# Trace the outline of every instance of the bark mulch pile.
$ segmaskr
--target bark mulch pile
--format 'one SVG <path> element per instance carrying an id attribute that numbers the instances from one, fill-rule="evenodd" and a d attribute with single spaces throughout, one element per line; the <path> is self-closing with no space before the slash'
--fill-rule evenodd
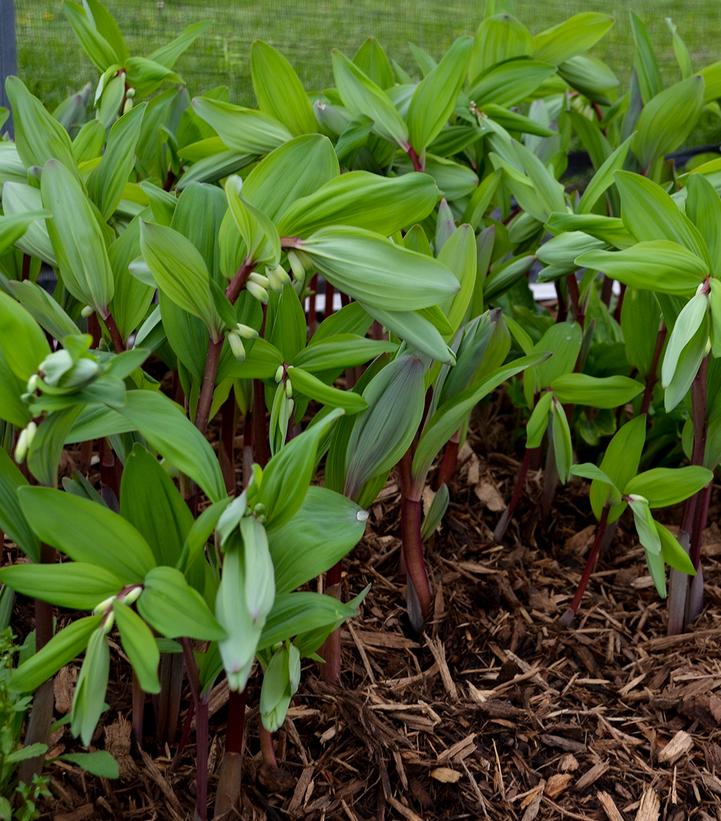
<path id="1" fill-rule="evenodd" d="M 372 510 L 369 534 L 347 565 L 343 591 L 352 595 L 371 583 L 361 617 L 343 631 L 343 690 L 328 689 L 311 665 L 275 744 L 280 771 L 264 769 L 258 749 L 257 710 L 249 708 L 242 819 L 409 819 L 611 819 L 721 819 L 721 533 L 713 526 L 705 536 L 707 610 L 688 635 L 665 637 L 665 604 L 657 598 L 640 549 L 621 529 L 595 572 L 575 630 L 556 627 L 578 580 L 593 535 L 592 518 L 581 481 L 560 492 L 552 519 L 540 523 L 535 503 L 522 503 L 503 547 L 494 544 L 491 533 L 515 475 L 517 462 L 485 450 L 477 435 L 464 449 L 448 515 L 428 547 L 435 592 L 435 614 L 423 638 L 410 632 L 403 609 L 403 580 L 398 572 L 397 489 L 390 485 Z M 99 796 L 98 779 L 81 780 L 73 768 L 55 772 L 51 787 L 57 799 L 49 816 L 59 821 L 81 821 L 86 818 L 185 819 L 193 801 L 192 745 L 174 762 L 175 750 L 139 749 L 130 741 L 129 688 L 122 684 L 107 712 L 104 744 L 121 760 L 122 778 Z M 220 685 L 211 700 L 211 791 L 222 751 L 224 690 Z M 530 497 L 537 496 L 539 475 L 531 474 Z"/>

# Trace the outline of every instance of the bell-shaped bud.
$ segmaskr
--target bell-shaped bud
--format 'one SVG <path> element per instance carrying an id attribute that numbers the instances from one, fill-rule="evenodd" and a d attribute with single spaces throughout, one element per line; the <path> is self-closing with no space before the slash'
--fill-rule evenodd
<path id="1" fill-rule="evenodd" d="M 273 290 L 280 291 L 285 285 L 290 283 L 290 277 L 281 265 L 276 265 L 278 266 L 266 268 L 266 274 L 270 282 L 270 286 Z"/>
<path id="2" fill-rule="evenodd" d="M 257 338 L 259 334 L 257 330 L 247 325 L 241 324 L 243 323 L 239 323 L 235 326 L 235 330 L 240 337 L 246 340 L 252 340 Z"/>
<path id="3" fill-rule="evenodd" d="M 254 281 L 249 281 L 246 286 L 249 293 L 256 299 L 265 305 L 269 300 L 269 295 L 266 289 Z"/>
<path id="4" fill-rule="evenodd" d="M 117 597 L 114 595 L 105 599 L 96 605 L 93 611 L 93 615 L 99 615 L 109 611 L 112 609 L 112 606 Z M 140 589 L 142 593 L 142 587 L 138 589 Z"/>
<path id="5" fill-rule="evenodd" d="M 260 286 L 267 289 L 270 285 L 270 281 L 268 277 L 256 271 L 250 274 L 249 278 L 249 282 L 258 284 Z"/>
<path id="6" fill-rule="evenodd" d="M 293 395 L 293 388 L 292 384 L 290 380 L 285 381 L 285 394 L 288 399 L 291 399 Z"/>
<path id="7" fill-rule="evenodd" d="M 299 686 L 301 661 L 299 652 L 295 645 L 291 644 L 275 652 L 265 672 L 261 689 L 260 702 L 261 719 L 264 727 L 270 732 L 275 732 L 281 727 L 284 721 L 292 698 Z"/>
<path id="8" fill-rule="evenodd" d="M 305 280 L 306 270 L 304 266 L 302 257 L 296 251 L 290 250 L 287 254 L 288 261 L 290 265 L 293 277 L 298 282 L 302 282 Z"/>
<path id="9" fill-rule="evenodd" d="M 121 599 L 124 604 L 129 605 L 133 604 L 139 598 L 142 593 L 144 589 L 142 585 L 135 585 L 131 589 L 124 593 Z"/>
<path id="10" fill-rule="evenodd" d="M 82 308 L 81 313 L 82 318 L 88 318 L 95 313 L 95 309 L 92 305 L 87 305 Z"/>
<path id="11" fill-rule="evenodd" d="M 20 432 L 14 453 L 15 462 L 21 463 L 23 462 L 35 436 L 37 429 L 37 424 L 32 421 Z"/>
<path id="12" fill-rule="evenodd" d="M 246 357 L 246 353 L 241 336 L 238 333 L 235 329 L 228 333 L 227 337 L 231 351 L 236 359 L 240 361 L 244 361 Z"/>
<path id="13" fill-rule="evenodd" d="M 274 379 L 276 383 L 280 383 L 283 378 L 285 369 L 282 364 L 278 366 L 275 374 Z"/>

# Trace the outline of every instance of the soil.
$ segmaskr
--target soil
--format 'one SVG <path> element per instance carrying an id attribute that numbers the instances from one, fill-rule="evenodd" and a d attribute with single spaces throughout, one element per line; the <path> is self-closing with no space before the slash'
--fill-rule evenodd
<path id="1" fill-rule="evenodd" d="M 557 626 L 579 579 L 594 529 L 583 481 L 559 490 L 551 519 L 539 521 L 540 472 L 531 472 L 525 497 L 501 547 L 491 537 L 519 463 L 488 448 L 499 420 L 485 418 L 460 453 L 462 462 L 451 491 L 451 504 L 441 530 L 429 540 L 428 553 L 435 594 L 434 613 L 422 638 L 411 632 L 404 613 L 404 584 L 399 572 L 398 491 L 391 483 L 373 508 L 367 536 L 346 565 L 342 587 L 346 597 L 371 584 L 360 618 L 344 628 L 342 689 L 334 689 L 321 682 L 316 665 L 309 663 L 285 725 L 274 737 L 279 771 L 263 767 L 258 738 L 257 691 L 248 693 L 242 819 L 346 819 L 353 821 L 408 819 L 611 819 L 721 819 L 721 532 L 713 525 L 705 539 L 706 610 L 687 635 L 666 637 L 665 606 L 654 590 L 640 549 L 622 525 L 593 576 L 575 627 L 567 631 Z M 96 745 L 110 749 L 121 763 L 121 780 L 112 783 L 84 775 L 68 763 L 51 767 L 53 802 L 47 817 L 60 821 L 91 819 L 186 819 L 194 801 L 193 746 L 159 749 L 147 738 L 142 752 L 130 738 L 130 684 L 125 676 L 116 682 Z M 226 690 L 219 684 L 211 697 L 211 797 L 214 791 L 224 738 Z M 57 711 L 67 710 L 74 669 L 69 667 L 55 682 Z M 55 753 L 74 749 L 67 730 L 55 739 Z"/>

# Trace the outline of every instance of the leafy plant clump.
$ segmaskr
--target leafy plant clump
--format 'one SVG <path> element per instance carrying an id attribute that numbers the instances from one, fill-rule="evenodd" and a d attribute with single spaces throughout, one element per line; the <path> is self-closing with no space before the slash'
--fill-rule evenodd
<path id="1" fill-rule="evenodd" d="M 433 613 L 433 581 L 424 550 L 447 512 L 457 462 L 476 408 L 503 390 L 513 404 L 524 455 L 495 539 L 507 539 L 531 469 L 545 460 L 539 513 L 549 516 L 559 483 L 586 478 L 598 530 L 576 592 L 570 578 L 562 624 L 571 628 L 595 567 L 628 509 L 658 594 L 665 598 L 670 567 L 669 632 L 685 630 L 703 609 L 702 535 L 708 521 L 713 474 L 721 458 L 721 160 L 684 149 L 698 127 L 719 128 L 721 62 L 697 69 L 676 28 L 670 27 L 679 76 L 666 87 L 644 24 L 631 14 L 636 54 L 628 90 L 590 51 L 614 23 L 607 15 L 587 11 L 536 35 L 491 3 L 475 34 L 458 38 L 438 60 L 416 47 L 414 67 L 401 67 L 371 38 L 352 56 L 332 53 L 333 87 L 309 93 L 282 53 L 260 41 L 250 51 L 255 108 L 232 103 L 225 87 L 192 96 L 175 63 L 204 31 L 196 24 L 148 56 L 132 55 L 115 21 L 99 0 L 66 1 L 66 18 L 100 76 L 94 91 L 71 96 L 52 113 L 14 76 L 6 81 L 13 125 L 0 144 L 0 527 L 9 545 L 0 575 L 5 603 L 14 591 L 33 601 L 35 625 L 17 665 L 0 668 L 0 785 L 14 785 L 14 765 L 27 758 L 26 787 L 0 803 L 0 817 L 24 818 L 46 789 L 40 772 L 54 716 L 52 677 L 82 655 L 67 726 L 89 753 L 70 753 L 64 760 L 107 778 L 118 774 L 97 733 L 119 664 L 132 667 L 132 724 L 137 743 L 185 744 L 193 722 L 196 746 L 196 818 L 225 817 L 238 807 L 248 685 L 255 681 L 265 764 L 276 767 L 272 734 L 281 727 L 304 673 L 318 663 L 325 680 L 338 686 L 342 674 L 339 629 L 361 613 L 366 590 L 343 590 L 343 560 L 363 538 L 370 508 L 395 471 L 400 491 L 399 533 L 409 624 L 420 633 Z M 227 728 L 216 796 L 209 795 L 209 695 L 222 680 L 228 683 Z M 580 187 L 566 173 L 579 152 L 590 170 Z M 546 283 L 556 294 L 549 308 L 533 296 Z"/>

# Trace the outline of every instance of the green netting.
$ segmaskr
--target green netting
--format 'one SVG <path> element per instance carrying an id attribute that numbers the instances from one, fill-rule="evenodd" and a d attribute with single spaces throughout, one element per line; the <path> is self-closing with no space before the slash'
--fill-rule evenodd
<path id="1" fill-rule="evenodd" d="M 108 6 L 116 16 L 133 49 L 145 54 L 195 20 L 209 20 L 209 30 L 177 67 L 197 90 L 220 84 L 230 85 L 234 100 L 249 101 L 248 45 L 258 37 L 282 49 L 295 65 L 308 88 L 317 88 L 330 81 L 329 53 L 333 46 L 352 53 L 367 35 L 375 35 L 402 64 L 410 64 L 407 42 L 412 41 L 437 55 L 459 34 L 474 32 L 483 12 L 484 0 L 394 0 L 325 0 L 309 3 L 272 0 L 109 0 Z M 628 11 L 633 8 L 646 21 L 665 71 L 674 72 L 673 53 L 665 17 L 673 18 L 700 66 L 721 58 L 721 0 L 510 0 L 508 8 L 535 32 L 579 11 L 596 10 L 614 14 L 618 23 L 596 52 L 625 78 L 631 57 Z M 16 0 L 19 72 L 46 101 L 56 102 L 94 76 L 94 71 L 81 52 L 62 13 L 62 0 Z"/>

